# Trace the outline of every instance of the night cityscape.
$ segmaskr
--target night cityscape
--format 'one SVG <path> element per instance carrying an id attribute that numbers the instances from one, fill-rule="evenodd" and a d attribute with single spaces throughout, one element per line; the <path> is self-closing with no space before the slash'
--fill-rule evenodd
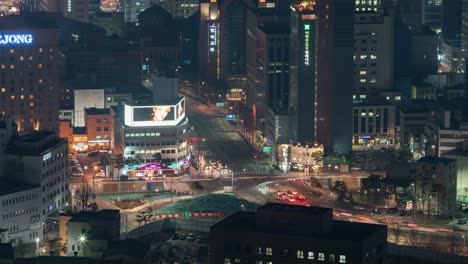
<path id="1" fill-rule="evenodd" d="M 468 0 L 0 0 L 0 264 L 285 264 L 330 263 L 363 264 L 468 263 L 468 23 Z"/>

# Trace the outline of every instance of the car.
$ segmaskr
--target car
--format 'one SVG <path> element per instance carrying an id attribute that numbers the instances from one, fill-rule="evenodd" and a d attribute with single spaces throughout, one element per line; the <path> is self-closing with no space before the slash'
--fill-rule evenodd
<path id="1" fill-rule="evenodd" d="M 195 238 L 192 236 L 188 236 L 187 239 L 187 241 L 195 241 Z"/>
<path id="2" fill-rule="evenodd" d="M 172 235 L 171 238 L 173 240 L 178 240 L 179 239 L 179 235 L 176 233 Z"/>
<path id="3" fill-rule="evenodd" d="M 105 173 L 102 169 L 100 172 L 96 173 L 96 175 L 94 176 L 99 177 L 105 177 Z"/>
<path id="4" fill-rule="evenodd" d="M 292 202 L 296 202 L 296 199 L 294 198 L 290 198 L 292 197 L 288 198 L 288 201 L 294 203 Z"/>
<path id="5" fill-rule="evenodd" d="M 186 240 L 187 237 L 185 233 L 181 233 L 183 234 L 180 234 L 179 238 L 181 239 L 179 240 Z"/>
<path id="6" fill-rule="evenodd" d="M 382 212 L 379 208 L 374 208 L 372 211 L 372 213 L 379 214 L 383 213 Z"/>
<path id="7" fill-rule="evenodd" d="M 359 210 L 365 210 L 365 207 L 361 205 L 357 205 L 353 207 L 354 209 Z"/>
<path id="8" fill-rule="evenodd" d="M 388 211 L 389 214 L 393 214 L 398 212 L 398 208 L 396 207 L 392 207 L 394 208 L 389 208 Z"/>
<path id="9" fill-rule="evenodd" d="M 467 218 L 463 219 L 458 219 L 457 224 L 459 225 L 463 225 L 467 224 L 468 220 Z"/>
<path id="10" fill-rule="evenodd" d="M 384 218 L 386 219 L 381 219 L 379 220 L 380 222 L 388 225 L 393 223 L 393 220 L 389 218 Z"/>
<path id="11" fill-rule="evenodd" d="M 296 190 L 292 190 L 291 193 L 295 195 L 299 194 L 298 193 Z"/>
<path id="12" fill-rule="evenodd" d="M 301 194 L 298 194 L 296 197 L 297 200 L 301 200 L 302 201 L 306 200 L 305 196 Z"/>
<path id="13" fill-rule="evenodd" d="M 205 240 L 203 239 L 198 239 L 198 238 L 194 241 L 197 243 L 201 244 L 205 244 Z"/>
<path id="14" fill-rule="evenodd" d="M 283 191 L 277 191 L 277 195 L 285 195 L 285 192 Z"/>

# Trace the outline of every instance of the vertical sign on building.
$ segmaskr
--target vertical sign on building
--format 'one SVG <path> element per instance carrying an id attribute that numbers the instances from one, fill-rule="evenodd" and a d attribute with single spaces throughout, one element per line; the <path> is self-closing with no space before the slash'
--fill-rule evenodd
<path id="1" fill-rule="evenodd" d="M 217 26 L 214 22 L 209 25 L 209 48 L 210 52 L 216 52 L 217 38 Z"/>
<path id="2" fill-rule="evenodd" d="M 310 25 L 308 24 L 304 24 L 304 64 L 308 66 L 310 62 L 309 60 L 310 56 L 309 46 L 310 30 Z"/>

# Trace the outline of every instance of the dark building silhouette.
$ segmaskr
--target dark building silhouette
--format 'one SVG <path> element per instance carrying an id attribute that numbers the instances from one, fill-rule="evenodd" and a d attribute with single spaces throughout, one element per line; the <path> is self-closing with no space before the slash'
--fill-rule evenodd
<path id="1" fill-rule="evenodd" d="M 276 204 L 269 203 L 259 208 L 256 213 L 252 212 L 238 212 L 224 219 L 211 227 L 209 240 L 210 256 L 210 263 L 339 263 L 384 263 L 387 250 L 387 226 L 379 225 L 337 221 L 332 219 L 332 209 L 315 207 L 306 207 L 294 205 Z"/>

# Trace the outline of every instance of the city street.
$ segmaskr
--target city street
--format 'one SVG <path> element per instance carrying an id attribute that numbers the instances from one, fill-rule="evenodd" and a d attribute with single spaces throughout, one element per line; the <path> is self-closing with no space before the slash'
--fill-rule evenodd
<path id="1" fill-rule="evenodd" d="M 189 97 L 186 97 L 187 113 L 191 127 L 194 127 L 198 136 L 206 139 L 205 143 L 212 155 L 209 159 L 221 160 L 227 164 L 232 171 L 239 172 L 257 170 L 269 170 L 271 167 L 267 159 L 253 159 L 253 155 L 256 151 L 251 146 L 247 144 L 237 131 L 235 126 L 225 119 L 225 114 L 223 110 L 212 105 L 207 105 L 200 102 Z"/>

